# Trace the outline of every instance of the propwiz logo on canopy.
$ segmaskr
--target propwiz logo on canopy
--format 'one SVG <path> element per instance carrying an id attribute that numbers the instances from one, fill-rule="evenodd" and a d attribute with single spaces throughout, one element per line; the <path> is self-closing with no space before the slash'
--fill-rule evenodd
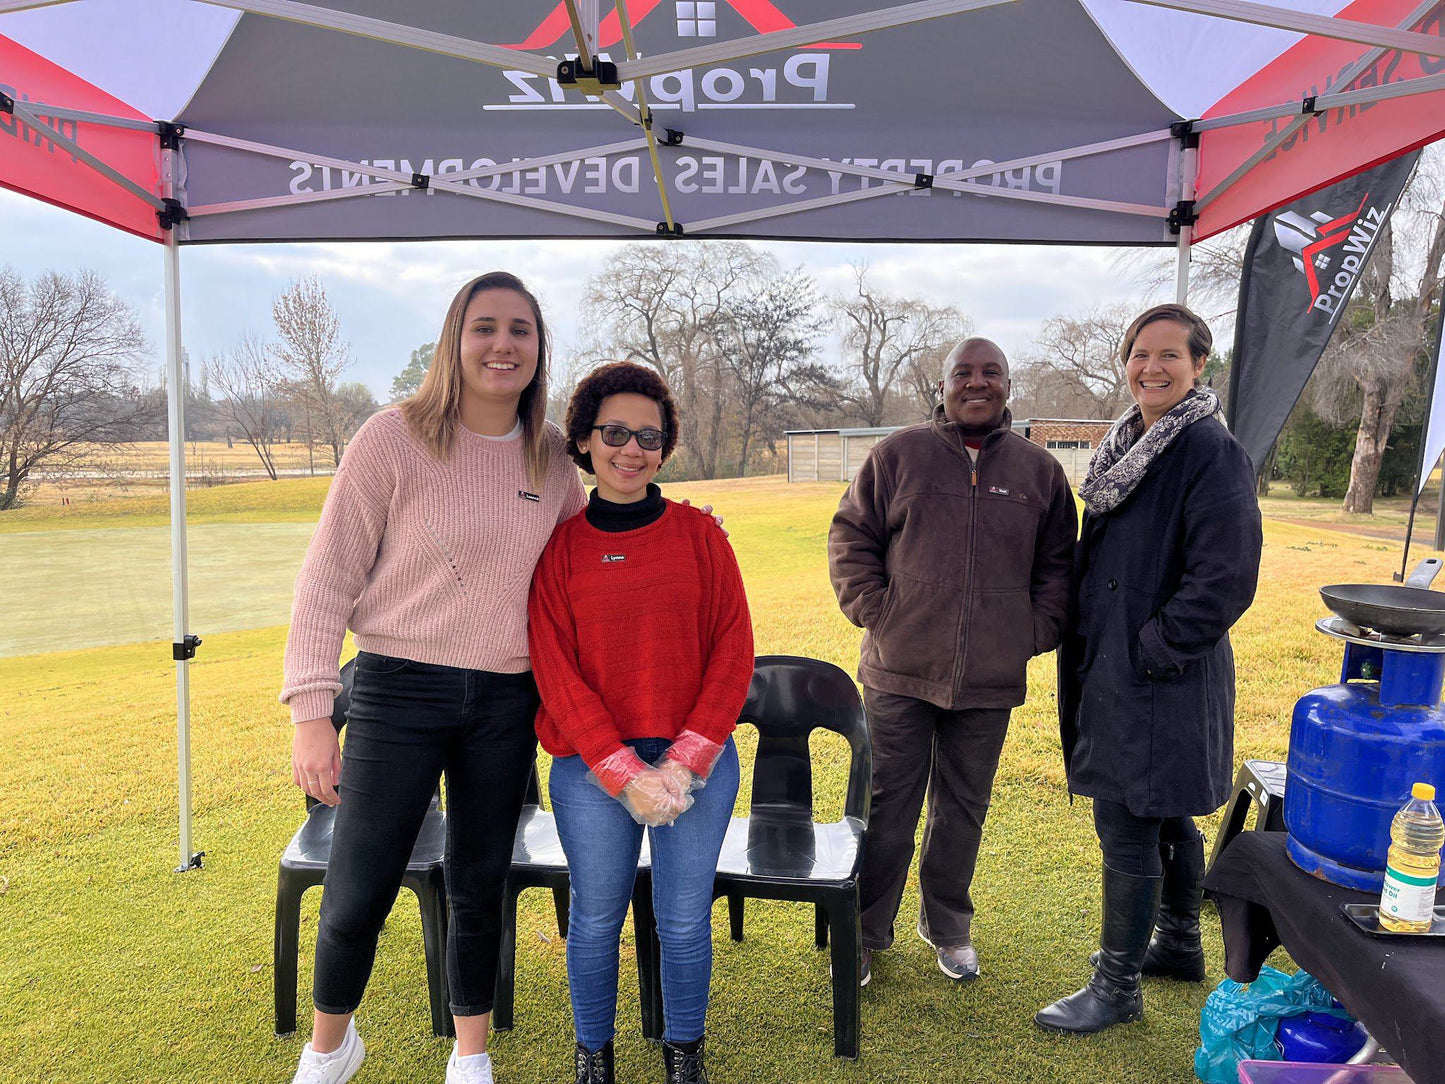
<path id="1" fill-rule="evenodd" d="M 1350 214 L 1334 217 L 1323 211 L 1314 211 L 1307 216 L 1295 211 L 1285 211 L 1273 217 L 1274 236 L 1282 248 L 1291 254 L 1295 267 L 1305 278 L 1311 296 L 1306 310 L 1326 315 L 1331 325 L 1337 320 L 1392 209 L 1393 201 L 1378 205 L 1370 205 L 1370 194 L 1366 193 L 1358 207 Z"/>
<path id="2" fill-rule="evenodd" d="M 655 110 L 690 112 L 714 109 L 753 110 L 853 109 L 853 104 L 828 100 L 833 51 L 861 49 L 859 42 L 819 42 L 794 51 L 781 65 L 758 66 L 745 60 L 731 66 L 688 69 L 652 76 L 647 83 L 648 100 Z M 644 0 L 630 9 L 644 52 L 666 52 L 700 44 L 700 39 L 730 38 L 791 28 L 797 25 L 768 0 Z M 558 81 L 515 70 L 502 72 L 512 87 L 504 101 L 484 104 L 486 110 L 609 109 L 604 103 L 568 98 Z M 554 51 L 558 57 L 576 55 L 568 48 L 573 40 L 565 4 L 560 3 L 531 33 L 511 47 L 529 51 Z M 615 60 L 606 51 L 621 41 L 621 23 L 615 10 L 599 22 L 599 56 Z M 629 81 L 620 88 L 624 97 L 635 101 L 634 85 Z"/>

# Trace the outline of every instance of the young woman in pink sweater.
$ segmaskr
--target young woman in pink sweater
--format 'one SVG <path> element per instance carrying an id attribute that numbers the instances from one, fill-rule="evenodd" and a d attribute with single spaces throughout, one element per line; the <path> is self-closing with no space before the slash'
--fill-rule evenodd
<path id="1" fill-rule="evenodd" d="M 353 1076 L 365 1053 L 352 1020 L 371 970 L 379 932 L 396 896 L 408 856 L 441 774 L 447 776 L 447 882 L 451 914 L 446 963 L 457 1041 L 446 1071 L 446 1084 L 492 1084 L 486 1047 L 501 932 L 500 902 L 535 746 L 534 722 L 538 701 L 527 650 L 527 598 L 533 570 L 555 526 L 583 508 L 586 498 L 559 428 L 546 422 L 548 335 L 537 301 L 515 276 L 495 271 L 466 284 L 450 305 L 427 378 L 415 397 L 368 420 L 355 435 L 337 471 L 296 586 L 281 698 L 292 709 L 294 781 L 317 800 L 339 806 L 321 910 L 315 963 L 313 1039 L 304 1049 L 294 1079 L 297 1084 L 342 1084 Z M 330 717 L 339 686 L 338 659 L 348 627 L 359 646 L 343 761 Z"/>

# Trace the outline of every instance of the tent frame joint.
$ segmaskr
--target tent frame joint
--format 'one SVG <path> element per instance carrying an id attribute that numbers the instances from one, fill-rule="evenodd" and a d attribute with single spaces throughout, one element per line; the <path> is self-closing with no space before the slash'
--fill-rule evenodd
<path id="1" fill-rule="evenodd" d="M 661 145 L 672 147 L 681 146 L 684 140 L 684 132 L 670 128 L 664 128 L 664 135 L 658 140 Z"/>
<path id="2" fill-rule="evenodd" d="M 674 222 L 670 224 L 667 221 L 657 222 L 656 232 L 659 237 L 667 239 L 678 239 L 684 237 L 685 232 L 683 223 L 679 222 Z"/>
<path id="3" fill-rule="evenodd" d="M 172 872 L 179 873 L 184 873 L 203 869 L 203 859 L 207 852 L 203 851 L 193 853 L 183 864 L 176 867 Z"/>
<path id="4" fill-rule="evenodd" d="M 1191 227 L 1197 223 L 1199 217 L 1196 207 L 1196 201 L 1192 199 L 1179 200 L 1170 210 L 1167 221 L 1171 234 L 1178 236 L 1184 227 Z"/>
<path id="5" fill-rule="evenodd" d="M 166 198 L 162 200 L 164 207 L 156 211 L 157 220 L 161 231 L 171 231 L 177 223 L 187 221 L 190 217 L 185 207 L 176 198 Z"/>
<path id="6" fill-rule="evenodd" d="M 185 132 L 185 126 L 172 121 L 157 121 L 156 126 L 161 148 L 165 150 L 176 151 L 180 149 L 180 140 Z"/>
<path id="7" fill-rule="evenodd" d="M 431 179 L 429 175 L 421 173 L 413 172 L 410 183 L 413 188 L 420 191 L 428 191 Z"/>
<path id="8" fill-rule="evenodd" d="M 915 189 L 930 189 L 933 187 L 934 175 L 926 173 L 918 173 L 914 175 L 913 182 Z"/>
<path id="9" fill-rule="evenodd" d="M 1312 95 L 1302 99 L 1299 112 L 1303 115 L 1313 116 L 1318 115 L 1321 111 L 1317 106 L 1317 95 Z"/>
<path id="10" fill-rule="evenodd" d="M 620 90 L 622 84 L 618 74 L 617 64 L 594 57 L 592 68 L 583 67 L 580 59 L 564 60 L 558 64 L 556 78 L 559 85 L 573 88 L 586 95 L 600 98 L 608 90 Z"/>
<path id="11" fill-rule="evenodd" d="M 13 114 L 15 102 L 13 97 L 0 90 L 0 113 Z"/>
<path id="12" fill-rule="evenodd" d="M 191 660 L 196 656 L 197 650 L 203 641 L 199 636 L 188 634 L 179 642 L 173 642 L 172 646 L 173 654 L 173 660 L 178 662 Z"/>
<path id="13" fill-rule="evenodd" d="M 1182 149 L 1198 149 L 1200 140 L 1200 133 L 1195 129 L 1195 120 L 1182 120 L 1171 123 L 1170 128 L 1171 136 L 1180 141 Z"/>

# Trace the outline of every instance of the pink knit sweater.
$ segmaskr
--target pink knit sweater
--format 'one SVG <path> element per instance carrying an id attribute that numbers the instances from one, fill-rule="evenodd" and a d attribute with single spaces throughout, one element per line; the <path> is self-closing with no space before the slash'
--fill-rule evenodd
<path id="1" fill-rule="evenodd" d="M 520 438 L 493 441 L 459 427 L 452 455 L 443 463 L 412 435 L 399 409 L 373 415 L 358 431 L 342 458 L 296 583 L 281 699 L 289 705 L 294 722 L 329 716 L 340 686 L 338 662 L 346 629 L 352 629 L 359 649 L 421 662 L 506 673 L 528 671 L 527 602 L 534 567 L 555 526 L 585 507 L 585 496 L 577 470 L 566 455 L 564 434 L 548 423 L 549 465 L 539 494 L 529 494 Z"/>

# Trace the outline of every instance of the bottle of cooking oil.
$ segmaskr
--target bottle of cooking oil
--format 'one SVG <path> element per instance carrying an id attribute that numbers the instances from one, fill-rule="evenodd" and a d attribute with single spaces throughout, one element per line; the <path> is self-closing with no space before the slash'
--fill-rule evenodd
<path id="1" fill-rule="evenodd" d="M 1429 784 L 1417 782 L 1412 787 L 1412 798 L 1394 817 L 1391 828 L 1392 844 L 1388 851 L 1387 868 L 1379 911 L 1379 924 L 1388 931 L 1403 933 L 1423 933 L 1431 930 L 1437 882 L 1441 864 L 1441 849 L 1445 842 L 1445 824 L 1434 802 L 1435 788 Z"/>

